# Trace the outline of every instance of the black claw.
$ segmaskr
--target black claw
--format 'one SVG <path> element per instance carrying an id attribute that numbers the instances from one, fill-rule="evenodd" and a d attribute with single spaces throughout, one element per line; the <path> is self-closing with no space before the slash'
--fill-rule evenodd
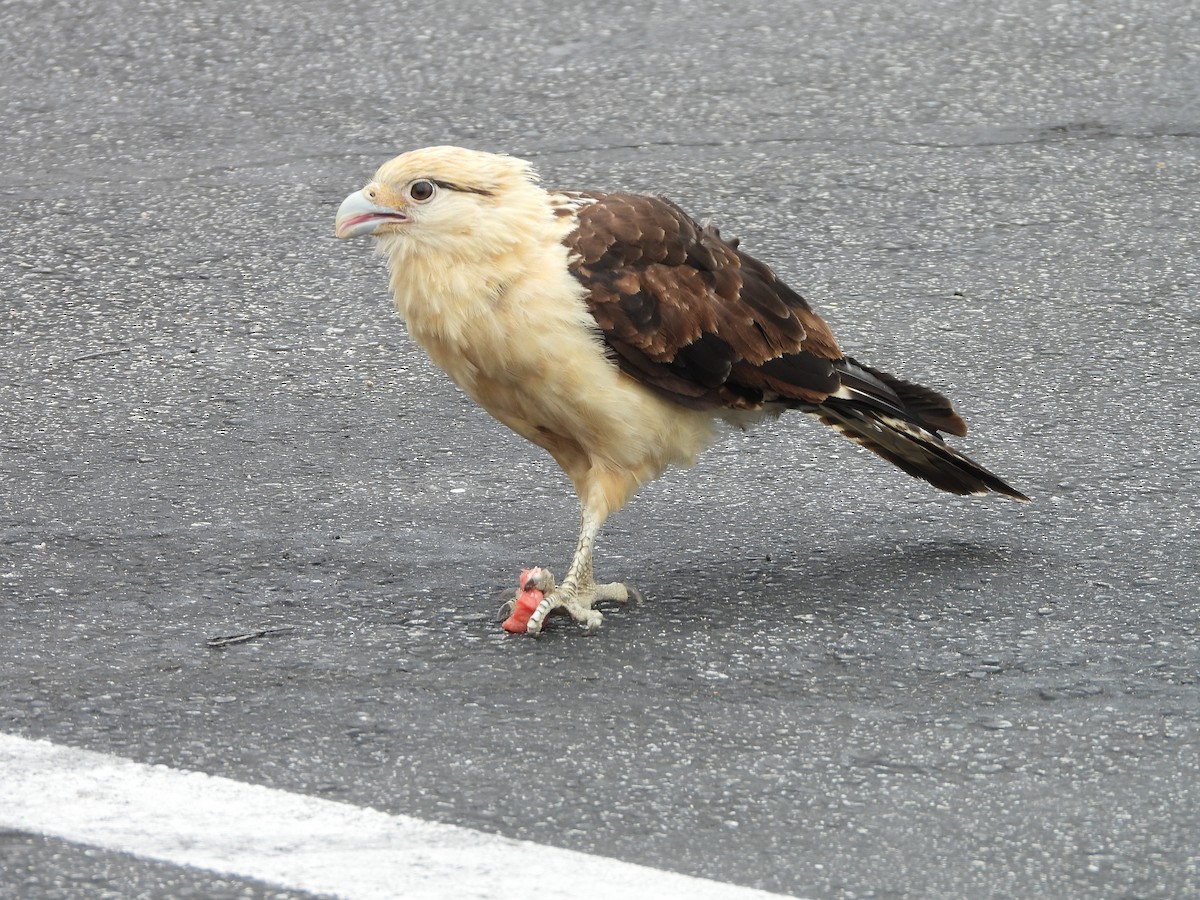
<path id="1" fill-rule="evenodd" d="M 493 602 L 500 604 L 498 612 L 498 620 L 502 621 L 508 618 L 512 613 L 515 608 L 517 593 L 515 590 L 510 588 L 502 591 L 494 595 Z"/>

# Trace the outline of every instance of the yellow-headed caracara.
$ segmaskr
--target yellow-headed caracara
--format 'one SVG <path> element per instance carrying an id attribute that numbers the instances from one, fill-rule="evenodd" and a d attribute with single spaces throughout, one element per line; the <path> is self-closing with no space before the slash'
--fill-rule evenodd
<path id="1" fill-rule="evenodd" d="M 577 549 L 561 584 L 544 574 L 538 583 L 547 592 L 528 620 L 527 632 L 537 633 L 551 610 L 562 609 L 589 628 L 601 623 L 596 601 L 628 599 L 625 585 L 595 583 L 592 564 L 594 541 L 604 520 L 670 465 L 688 466 L 713 439 L 720 419 L 742 427 L 790 408 L 806 412 L 914 476 L 955 494 L 997 493 L 1025 501 L 1025 496 L 945 443 L 938 432 L 964 436 L 966 425 L 942 395 L 845 357 L 827 324 L 768 268 L 664 198 L 634 194 L 555 191 L 540 187 L 527 161 L 448 146 L 408 152 L 384 164 L 365 187 L 347 197 L 336 214 L 337 237 L 374 236 L 389 266 L 391 291 L 412 336 L 461 388 L 503 424 L 549 452 L 569 477 L 583 505 Z"/>

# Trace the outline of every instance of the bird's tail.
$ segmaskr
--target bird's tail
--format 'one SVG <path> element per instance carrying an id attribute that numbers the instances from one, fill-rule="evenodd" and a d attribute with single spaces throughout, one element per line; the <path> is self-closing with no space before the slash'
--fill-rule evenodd
<path id="1" fill-rule="evenodd" d="M 965 435 L 968 427 L 946 398 L 934 391 L 845 358 L 835 364 L 842 387 L 809 412 L 853 441 L 886 459 L 906 472 L 948 492 L 967 495 L 996 493 L 1027 502 L 1028 497 L 947 444 L 937 432 Z"/>

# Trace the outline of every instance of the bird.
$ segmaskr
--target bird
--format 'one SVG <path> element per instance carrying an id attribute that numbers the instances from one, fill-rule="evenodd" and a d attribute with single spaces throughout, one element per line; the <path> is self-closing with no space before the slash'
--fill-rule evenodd
<path id="1" fill-rule="evenodd" d="M 769 267 L 662 195 L 544 188 L 530 163 L 515 156 L 451 146 L 434 146 L 403 153 L 380 166 L 365 186 L 347 196 L 336 213 L 335 236 L 344 239 L 370 235 L 387 264 L 389 289 L 410 335 L 463 392 L 511 430 L 549 453 L 571 482 L 582 506 L 577 545 L 561 582 L 542 569 L 536 587 L 546 591 L 526 623 L 526 633 L 538 634 L 550 612 L 568 614 L 589 632 L 601 626 L 600 601 L 625 602 L 635 590 L 621 583 L 597 583 L 593 570 L 594 545 L 605 520 L 669 467 L 689 467 L 726 425 L 744 429 L 793 409 L 813 417 L 908 473 L 954 495 L 996 494 L 1026 502 L 1028 497 L 948 444 L 941 434 L 964 436 L 968 428 L 949 400 L 936 391 L 857 361 L 844 353 L 827 323 Z"/>

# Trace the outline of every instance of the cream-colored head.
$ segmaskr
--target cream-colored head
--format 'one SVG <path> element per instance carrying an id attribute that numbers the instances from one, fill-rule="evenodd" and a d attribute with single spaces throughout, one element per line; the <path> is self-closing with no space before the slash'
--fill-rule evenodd
<path id="1" fill-rule="evenodd" d="M 340 239 L 370 234 L 408 254 L 429 251 L 454 255 L 488 253 L 501 248 L 512 233 L 514 220 L 541 219 L 545 197 L 528 162 L 513 157 L 448 146 L 436 146 L 408 152 L 383 164 L 364 188 L 349 195 L 338 210 L 335 232 Z"/>

